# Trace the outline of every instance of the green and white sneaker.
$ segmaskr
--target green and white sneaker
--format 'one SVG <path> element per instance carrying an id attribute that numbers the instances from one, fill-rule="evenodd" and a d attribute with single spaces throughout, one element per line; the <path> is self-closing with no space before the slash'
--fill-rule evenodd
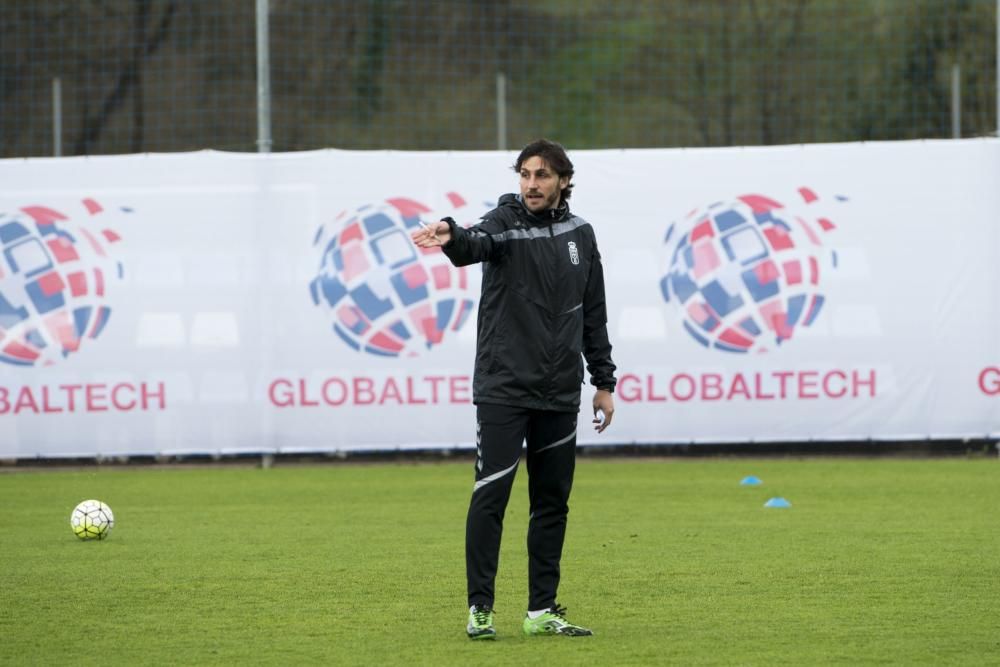
<path id="1" fill-rule="evenodd" d="M 496 635 L 494 624 L 494 613 L 492 607 L 475 605 L 470 608 L 467 626 L 467 633 L 470 639 L 495 639 Z"/>
<path id="2" fill-rule="evenodd" d="M 593 636 L 592 630 L 569 623 L 565 617 L 566 608 L 555 605 L 536 618 L 525 617 L 523 624 L 523 631 L 525 635 L 532 636 L 556 635 L 573 636 Z"/>

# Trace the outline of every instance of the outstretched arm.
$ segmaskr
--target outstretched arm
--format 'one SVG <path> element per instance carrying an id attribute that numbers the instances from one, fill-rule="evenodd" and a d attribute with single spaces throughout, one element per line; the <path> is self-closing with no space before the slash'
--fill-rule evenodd
<path id="1" fill-rule="evenodd" d="M 499 222 L 485 217 L 482 222 L 467 229 L 459 226 L 451 217 L 432 223 L 421 223 L 422 227 L 411 234 L 411 238 L 418 247 L 423 248 L 440 247 L 455 266 L 463 266 L 479 262 L 496 260 L 502 251 L 502 242 L 499 237 L 495 238 L 492 234 L 500 231 Z"/>

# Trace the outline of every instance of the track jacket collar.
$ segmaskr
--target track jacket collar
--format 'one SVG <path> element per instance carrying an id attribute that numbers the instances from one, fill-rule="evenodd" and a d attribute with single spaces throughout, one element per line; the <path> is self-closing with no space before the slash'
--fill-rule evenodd
<path id="1" fill-rule="evenodd" d="M 568 203 L 564 200 L 555 208 L 546 210 L 537 215 L 526 207 L 520 194 L 510 194 L 502 195 L 499 200 L 499 205 L 503 206 L 516 207 L 519 213 L 525 217 L 530 224 L 541 226 L 548 225 L 569 219 L 570 213 Z"/>

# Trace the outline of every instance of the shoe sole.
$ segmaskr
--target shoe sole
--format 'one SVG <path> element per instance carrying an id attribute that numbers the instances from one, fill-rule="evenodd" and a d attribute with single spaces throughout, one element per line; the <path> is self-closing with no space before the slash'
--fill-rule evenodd
<path id="1" fill-rule="evenodd" d="M 543 637 L 558 636 L 573 637 L 592 636 L 595 634 L 591 631 L 583 633 L 579 632 L 524 632 L 523 634 L 527 637 Z"/>

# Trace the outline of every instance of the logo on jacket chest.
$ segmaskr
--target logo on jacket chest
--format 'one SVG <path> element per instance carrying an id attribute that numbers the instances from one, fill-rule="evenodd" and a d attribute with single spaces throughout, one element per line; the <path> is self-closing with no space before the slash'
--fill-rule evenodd
<path id="1" fill-rule="evenodd" d="M 567 244 L 569 255 L 570 260 L 572 264 L 577 265 L 579 264 L 579 255 L 576 243 L 570 240 Z"/>

